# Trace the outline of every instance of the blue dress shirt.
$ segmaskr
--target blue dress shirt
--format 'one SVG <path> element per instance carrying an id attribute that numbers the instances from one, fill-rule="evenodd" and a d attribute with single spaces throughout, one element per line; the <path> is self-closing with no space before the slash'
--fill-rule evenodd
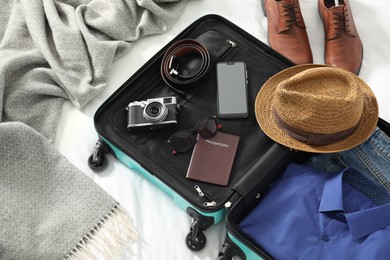
<path id="1" fill-rule="evenodd" d="M 272 186 L 259 204 L 238 224 L 242 231 L 275 259 L 364 259 L 390 259 L 390 195 L 385 191 L 371 182 L 363 175 L 350 167 L 337 174 L 329 174 L 296 164 L 290 164 L 282 175 Z M 389 203 L 379 206 L 374 203 L 353 187 L 346 182 L 354 178 L 353 183 L 359 183 L 384 201 Z"/>

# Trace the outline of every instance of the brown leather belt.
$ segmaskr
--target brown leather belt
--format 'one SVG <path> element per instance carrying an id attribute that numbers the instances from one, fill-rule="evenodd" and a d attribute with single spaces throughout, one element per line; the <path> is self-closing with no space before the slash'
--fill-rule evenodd
<path id="1" fill-rule="evenodd" d="M 168 48 L 163 57 L 161 65 L 161 76 L 167 84 L 175 90 L 193 87 L 197 85 L 203 78 L 210 66 L 210 57 L 209 53 L 205 47 L 197 41 L 192 39 L 184 39 L 176 42 Z"/>

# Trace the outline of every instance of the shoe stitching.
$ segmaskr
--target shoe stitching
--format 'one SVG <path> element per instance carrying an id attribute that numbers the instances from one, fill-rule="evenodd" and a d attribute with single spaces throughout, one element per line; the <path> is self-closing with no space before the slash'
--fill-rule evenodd
<path id="1" fill-rule="evenodd" d="M 331 20 L 330 25 L 334 31 L 334 35 L 329 39 L 332 39 L 337 38 L 342 35 L 347 35 L 352 36 L 354 37 L 353 33 L 353 29 L 351 23 L 351 19 L 349 18 L 350 14 L 347 9 L 347 6 L 344 6 L 342 9 L 330 8 Z"/>
<path id="2" fill-rule="evenodd" d="M 296 1 L 295 3 L 284 3 L 282 4 L 283 10 L 283 16 L 287 17 L 286 18 L 285 22 L 288 27 L 295 24 L 298 26 L 304 26 L 304 23 L 302 17 L 300 13 L 299 6 Z"/>

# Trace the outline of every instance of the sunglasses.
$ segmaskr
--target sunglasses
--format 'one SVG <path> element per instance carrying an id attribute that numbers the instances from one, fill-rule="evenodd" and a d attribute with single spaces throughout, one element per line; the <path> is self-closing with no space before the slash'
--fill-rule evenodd
<path id="1" fill-rule="evenodd" d="M 193 137 L 198 133 L 202 138 L 209 139 L 215 136 L 217 132 L 221 127 L 217 122 L 215 116 L 211 117 L 207 117 L 200 119 L 194 127 L 188 130 L 182 130 L 175 133 L 167 140 L 167 142 L 173 150 L 171 154 L 176 154 L 180 152 L 185 152 L 191 149 L 196 142 Z"/>

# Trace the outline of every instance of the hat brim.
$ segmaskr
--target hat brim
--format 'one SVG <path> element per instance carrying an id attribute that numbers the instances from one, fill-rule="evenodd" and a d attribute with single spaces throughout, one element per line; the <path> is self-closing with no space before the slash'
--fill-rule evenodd
<path id="1" fill-rule="evenodd" d="M 326 67 L 335 68 L 331 66 L 316 64 L 306 64 L 288 68 L 276 74 L 267 80 L 261 88 L 255 100 L 255 111 L 257 122 L 264 133 L 276 142 L 292 149 L 309 152 L 318 153 L 329 153 L 338 152 L 350 149 L 362 143 L 367 140 L 376 127 L 379 115 L 376 97 L 370 87 L 362 80 L 354 74 L 357 79 L 364 94 L 364 101 L 362 117 L 355 131 L 345 139 L 334 143 L 320 146 L 309 145 L 293 138 L 283 131 L 279 127 L 275 121 L 272 109 L 272 104 L 275 94 L 275 90 L 279 83 L 305 70 L 315 68 Z M 344 72 L 353 74 L 352 73 L 347 71 Z"/>

